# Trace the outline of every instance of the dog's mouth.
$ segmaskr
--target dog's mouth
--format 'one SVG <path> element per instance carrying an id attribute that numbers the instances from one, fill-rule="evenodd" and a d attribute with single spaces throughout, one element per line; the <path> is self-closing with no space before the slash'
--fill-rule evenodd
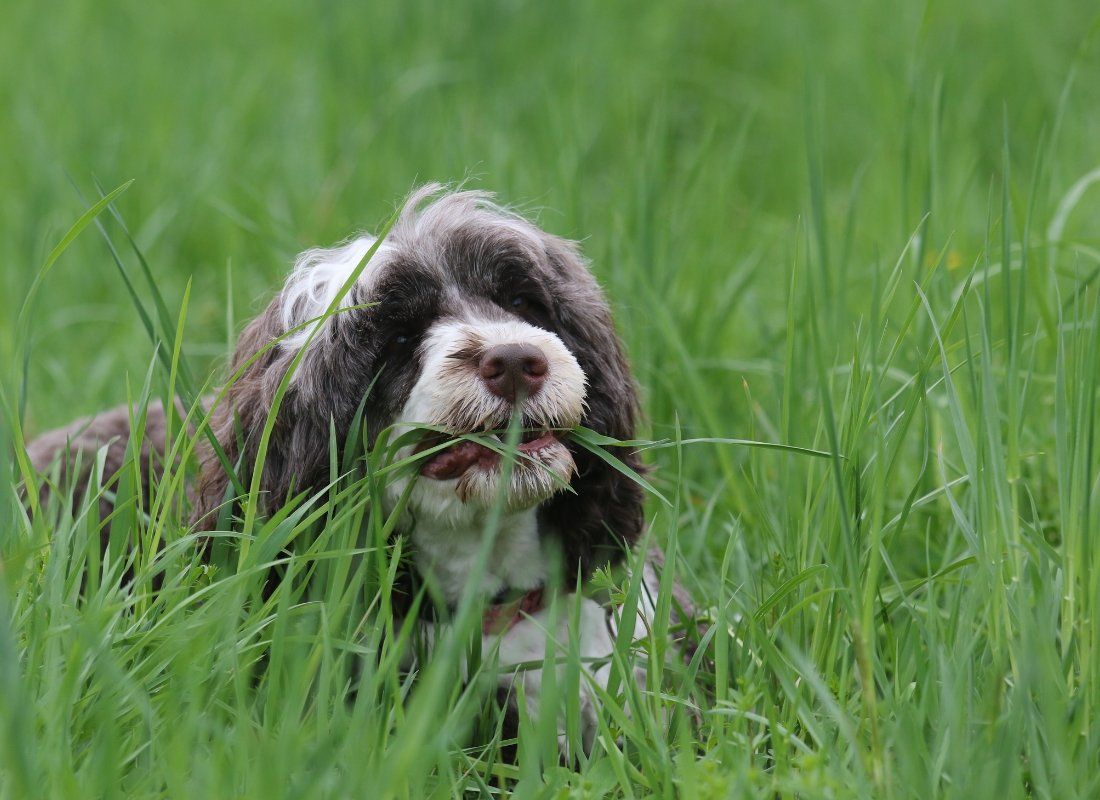
<path id="1" fill-rule="evenodd" d="M 501 462 L 501 453 L 491 447 L 467 439 L 458 441 L 433 454 L 420 466 L 420 475 L 430 479 L 443 481 L 459 478 L 472 470 L 491 472 L 498 470 Z M 545 461 L 545 455 L 564 447 L 560 432 L 544 429 L 533 429 L 522 433 L 517 449 L 521 462 L 536 463 Z M 433 434 L 428 436 L 417 445 L 414 454 L 435 448 L 450 438 L 444 434 Z M 502 444 L 502 436 L 494 434 L 486 434 Z"/>

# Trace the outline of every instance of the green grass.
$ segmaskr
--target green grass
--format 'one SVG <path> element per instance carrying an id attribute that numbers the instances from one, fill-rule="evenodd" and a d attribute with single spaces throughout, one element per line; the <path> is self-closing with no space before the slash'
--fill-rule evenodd
<path id="1" fill-rule="evenodd" d="M 397 665 L 403 631 L 383 630 L 392 558 L 374 474 L 341 488 L 339 503 L 298 506 L 273 519 L 256 518 L 242 541 L 220 540 L 214 568 L 202 564 L 176 506 L 188 465 L 164 479 L 156 505 L 140 514 L 132 498 L 133 470 L 119 484 L 119 521 L 144 548 L 116 541 L 101 556 L 95 518 L 49 509 L 29 520 L 15 490 L 22 466 L 1 460 L 0 627 L 0 797 L 418 797 L 501 792 L 519 797 L 1094 797 L 1100 795 L 1100 462 L 1095 441 L 1100 377 L 1099 88 L 1098 15 L 1086 2 L 651 4 L 562 2 L 153 4 L 73 2 L 51 7 L 16 2 L 1 27 L 0 158 L 0 447 L 109 404 L 197 390 L 216 381 L 237 328 L 272 293 L 298 250 L 382 225 L 415 182 L 468 180 L 534 212 L 549 231 L 581 239 L 612 304 L 643 393 L 654 474 L 649 528 L 710 617 L 704 657 L 684 666 L 654 637 L 650 695 L 605 698 L 600 743 L 572 768 L 558 766 L 552 719 L 526 723 L 518 768 L 500 762 L 494 715 L 483 711 L 488 673 L 462 686 L 455 678 L 475 609 L 414 680 Z M 575 734 L 577 661 L 564 641 L 561 704 Z M 75 238 L 66 235 L 100 196 L 134 181 Z M 259 588 L 285 544 L 287 579 L 265 604 Z M 134 583 L 117 586 L 129 552 Z"/>

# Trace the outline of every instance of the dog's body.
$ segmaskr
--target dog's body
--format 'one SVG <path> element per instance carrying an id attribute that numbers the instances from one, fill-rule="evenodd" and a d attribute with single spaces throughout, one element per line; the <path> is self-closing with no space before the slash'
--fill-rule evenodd
<path id="1" fill-rule="evenodd" d="M 618 440 L 634 438 L 636 391 L 602 293 L 573 244 L 546 233 L 477 192 L 446 193 L 431 185 L 411 195 L 395 225 L 342 299 L 338 295 L 376 241 L 364 235 L 338 247 L 304 252 L 279 296 L 242 332 L 231 368 L 240 375 L 214 410 L 210 427 L 231 463 L 250 476 L 278 387 L 295 357 L 305 349 L 277 413 L 261 476 L 262 509 L 270 513 L 297 492 L 322 490 L 330 483 L 330 435 L 342 443 L 364 397 L 364 422 L 371 445 L 388 429 L 395 435 L 425 424 L 455 436 L 505 430 L 515 415 L 526 430 L 504 487 L 501 452 L 474 442 L 433 435 L 399 449 L 396 458 L 416 458 L 419 471 L 390 482 L 386 504 L 393 509 L 407 496 L 400 528 L 413 543 L 415 569 L 452 606 L 467 589 L 495 499 L 503 493 L 503 511 L 491 554 L 476 590 L 490 607 L 483 644 L 505 665 L 541 659 L 549 622 L 543 593 L 564 592 L 563 620 L 579 615 L 582 655 L 598 659 L 611 653 L 615 633 L 613 614 L 576 592 L 572 579 L 621 560 L 643 533 L 642 492 L 636 483 L 564 435 L 577 424 Z M 123 409 L 39 438 L 28 447 L 34 466 L 43 471 L 60 450 L 87 453 L 115 438 L 108 452 L 121 455 L 129 413 Z M 209 444 L 202 445 L 192 521 L 198 530 L 213 530 L 231 492 L 229 478 Z M 539 671 L 522 672 L 527 703 L 537 708 Z M 147 439 L 163 434 L 163 408 L 151 407 Z M 643 468 L 634 452 L 620 448 L 614 455 L 636 472 Z M 582 703 L 587 739 L 594 733 L 589 692 Z M 554 575 L 565 577 L 563 587 L 548 585 Z M 343 310 L 319 321 L 334 304 Z"/>

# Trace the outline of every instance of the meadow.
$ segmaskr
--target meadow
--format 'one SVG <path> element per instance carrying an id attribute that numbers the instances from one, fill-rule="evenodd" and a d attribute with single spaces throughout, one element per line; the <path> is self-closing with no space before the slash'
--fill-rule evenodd
<path id="1" fill-rule="evenodd" d="M 1100 14 L 1086 2 L 625 3 L 489 1 L 443 4 L 75 1 L 15 2 L 0 29 L 0 264 L 0 798 L 511 797 L 1064 798 L 1100 796 L 1100 460 L 1098 448 L 1100 217 Z M 556 234 L 580 240 L 611 302 L 643 396 L 651 478 L 650 531 L 700 605 L 705 635 L 690 663 L 669 652 L 659 629 L 648 644 L 619 643 L 618 660 L 649 653 L 650 694 L 606 697 L 597 746 L 568 765 L 559 763 L 552 720 L 527 724 L 516 765 L 501 757 L 502 734 L 484 708 L 485 681 L 454 679 L 474 617 L 460 614 L 456 638 L 414 676 L 400 669 L 396 632 L 383 630 L 392 559 L 375 479 L 344 488 L 340 501 L 247 521 L 223 566 L 204 564 L 177 506 L 190 465 L 165 477 L 153 508 L 140 509 L 122 481 L 116 526 L 143 544 L 138 562 L 120 539 L 101 554 L 95 513 L 53 506 L 29 517 L 19 492 L 26 465 L 11 455 L 27 437 L 103 407 L 216 387 L 239 327 L 269 299 L 300 250 L 382 227 L 408 189 L 432 179 L 491 190 Z M 562 704 L 581 679 L 566 642 Z M 289 577 L 267 600 L 260 591 L 273 560 Z M 617 585 L 630 606 L 638 587 Z"/>

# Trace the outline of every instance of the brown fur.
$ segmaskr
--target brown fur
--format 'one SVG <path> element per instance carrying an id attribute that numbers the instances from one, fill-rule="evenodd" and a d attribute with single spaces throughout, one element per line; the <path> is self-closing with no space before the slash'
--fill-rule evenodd
<path id="1" fill-rule="evenodd" d="M 124 463 L 131 433 L 131 416 L 139 413 L 138 409 L 127 406 L 119 406 L 90 417 L 81 418 L 64 427 L 52 430 L 37 437 L 26 447 L 30 463 L 37 472 L 48 475 L 57 462 L 59 486 L 71 486 L 77 506 L 87 489 L 98 450 L 107 447 L 103 465 L 104 487 L 109 488 Z M 148 403 L 140 457 L 144 507 L 149 508 L 149 485 L 162 474 L 168 432 L 167 415 L 163 404 L 159 399 Z M 55 488 L 50 482 L 43 480 L 39 486 L 39 502 L 45 506 Z M 107 496 L 101 496 L 99 502 L 100 519 L 107 519 L 114 506 Z M 105 544 L 108 532 L 105 528 L 101 535 Z"/>

